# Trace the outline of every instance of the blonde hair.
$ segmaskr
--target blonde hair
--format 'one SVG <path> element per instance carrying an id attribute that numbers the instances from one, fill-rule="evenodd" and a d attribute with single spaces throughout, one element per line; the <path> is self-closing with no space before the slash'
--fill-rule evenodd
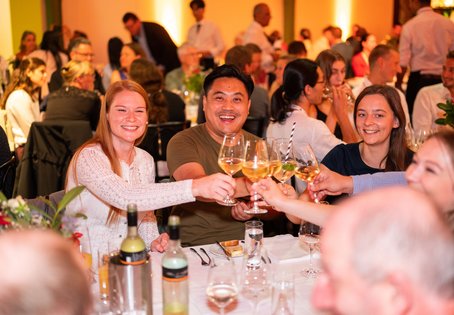
<path id="1" fill-rule="evenodd" d="M 119 176 L 122 176 L 121 171 L 120 162 L 114 148 L 112 137 L 112 131 L 107 118 L 110 108 L 117 94 L 126 91 L 135 92 L 141 95 L 145 102 L 146 105 L 147 115 L 150 109 L 150 102 L 146 91 L 137 83 L 131 80 L 122 80 L 114 83 L 110 86 L 106 93 L 104 100 L 101 105 L 99 122 L 93 138 L 88 141 L 79 148 L 74 155 L 71 163 L 76 181 L 77 183 L 77 173 L 76 168 L 77 160 L 81 151 L 90 146 L 100 145 L 104 153 L 109 160 L 113 172 Z M 107 222 L 105 223 L 109 224 L 117 220 L 121 210 L 111 205 L 110 206 Z M 135 141 L 134 145 L 137 146 L 144 138 L 146 134 L 147 128 L 145 128 L 143 135 Z"/>
<path id="2" fill-rule="evenodd" d="M 84 75 L 93 75 L 94 73 L 94 69 L 90 62 L 86 61 L 79 61 L 71 60 L 62 68 L 61 73 L 62 76 L 64 80 L 64 84 L 67 85 L 73 82 L 78 78 Z"/>

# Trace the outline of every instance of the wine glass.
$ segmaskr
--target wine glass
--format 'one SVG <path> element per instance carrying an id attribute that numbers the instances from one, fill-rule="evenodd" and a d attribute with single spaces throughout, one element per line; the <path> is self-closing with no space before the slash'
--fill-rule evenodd
<path id="1" fill-rule="evenodd" d="M 309 267 L 303 270 L 303 275 L 309 278 L 314 277 L 319 273 L 319 270 L 314 268 L 312 259 L 313 257 L 313 252 L 315 248 L 319 241 L 320 230 L 321 230 L 319 226 L 308 222 L 304 222 L 300 225 L 299 236 L 300 243 L 305 243 L 309 247 L 310 257 Z"/>
<path id="2" fill-rule="evenodd" d="M 310 145 L 306 143 L 304 143 L 298 146 L 298 150 L 296 150 L 295 155 L 297 166 L 295 174 L 298 178 L 304 181 L 309 185 L 313 182 L 315 178 L 320 172 L 319 164 L 312 149 Z M 314 198 L 315 203 L 319 203 L 319 201 L 316 194 L 314 193 L 315 200 Z"/>
<path id="3" fill-rule="evenodd" d="M 208 285 L 206 291 L 209 300 L 220 308 L 220 315 L 224 314 L 224 308 L 237 299 L 238 289 L 236 283 L 235 269 L 232 260 L 229 260 L 213 258 L 209 271 L 208 280 Z"/>
<path id="4" fill-rule="evenodd" d="M 247 266 L 243 266 L 242 289 L 242 295 L 246 298 L 252 301 L 253 305 L 253 314 L 257 314 L 258 306 L 261 300 L 266 298 L 270 293 L 270 289 L 271 285 L 269 279 L 268 280 L 269 274 L 267 266 L 268 265 L 262 264 L 260 268 L 247 268 Z"/>
<path id="5" fill-rule="evenodd" d="M 270 171 L 271 169 L 271 160 L 277 159 L 280 163 L 279 167 L 275 167 L 272 174 L 282 185 L 295 174 L 297 164 L 295 160 L 293 146 L 289 146 L 289 139 L 285 138 L 278 138 L 273 141 L 272 149 L 270 155 Z"/>
<path id="6" fill-rule="evenodd" d="M 244 156 L 244 139 L 242 134 L 232 134 L 230 135 L 225 135 L 223 141 L 219 154 L 218 159 L 218 164 L 223 170 L 226 173 L 231 177 L 240 170 L 241 170 L 243 162 Z M 223 201 L 216 201 L 220 204 L 226 206 L 232 206 L 237 205 L 238 201 L 227 194 Z"/>
<path id="7" fill-rule="evenodd" d="M 261 139 L 257 139 L 255 140 L 250 140 L 246 141 L 245 148 L 244 160 L 242 170 L 244 175 L 252 182 L 256 182 L 267 177 L 269 168 L 269 162 L 267 146 L 265 141 Z M 268 212 L 266 209 L 259 208 L 257 202 L 258 196 L 257 192 L 254 192 L 254 197 L 253 208 L 245 210 L 245 213 L 250 214 L 264 214 Z"/>

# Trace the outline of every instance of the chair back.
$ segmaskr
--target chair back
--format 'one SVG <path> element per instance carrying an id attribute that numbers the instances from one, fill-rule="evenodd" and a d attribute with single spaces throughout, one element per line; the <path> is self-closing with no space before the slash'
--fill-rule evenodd
<path id="1" fill-rule="evenodd" d="M 261 138 L 265 137 L 265 127 L 266 117 L 258 117 L 248 116 L 243 126 L 243 129 Z"/>
<path id="2" fill-rule="evenodd" d="M 174 135 L 183 130 L 190 127 L 191 122 L 189 119 L 184 122 L 169 122 L 158 124 L 149 124 L 148 127 L 147 133 L 144 139 L 139 145 L 138 147 L 143 149 L 153 156 L 156 166 L 156 180 L 159 181 L 169 177 L 169 173 L 166 162 L 167 158 L 166 153 L 168 143 Z"/>
<path id="3" fill-rule="evenodd" d="M 92 137 L 92 133 L 89 121 L 57 121 L 52 121 L 36 122 L 32 123 L 27 141 L 24 148 L 24 153 L 17 170 L 14 195 L 21 195 L 26 198 L 34 198 L 40 195 L 47 195 L 56 191 L 64 189 L 67 169 L 70 161 L 73 155 L 80 146 Z"/>

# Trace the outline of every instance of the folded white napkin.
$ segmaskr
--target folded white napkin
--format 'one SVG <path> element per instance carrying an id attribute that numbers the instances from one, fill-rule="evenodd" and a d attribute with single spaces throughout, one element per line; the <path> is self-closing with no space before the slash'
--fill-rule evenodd
<path id="1" fill-rule="evenodd" d="M 287 263 L 291 263 L 300 261 L 309 260 L 309 248 L 304 244 L 300 244 L 299 239 L 288 234 L 286 235 L 280 235 L 270 238 L 264 239 L 264 246 L 267 252 L 269 257 L 273 263 L 281 263 L 283 262 Z M 316 257 L 315 252 L 313 257 Z"/>

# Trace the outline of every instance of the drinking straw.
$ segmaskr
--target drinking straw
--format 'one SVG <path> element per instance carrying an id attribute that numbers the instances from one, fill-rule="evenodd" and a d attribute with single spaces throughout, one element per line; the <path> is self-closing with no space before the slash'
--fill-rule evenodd
<path id="1" fill-rule="evenodd" d="M 289 141 L 287 150 L 285 158 L 285 161 L 287 161 L 289 157 L 290 152 L 292 145 L 293 138 L 296 125 L 296 121 L 294 122 L 293 123 L 292 128 Z"/>

